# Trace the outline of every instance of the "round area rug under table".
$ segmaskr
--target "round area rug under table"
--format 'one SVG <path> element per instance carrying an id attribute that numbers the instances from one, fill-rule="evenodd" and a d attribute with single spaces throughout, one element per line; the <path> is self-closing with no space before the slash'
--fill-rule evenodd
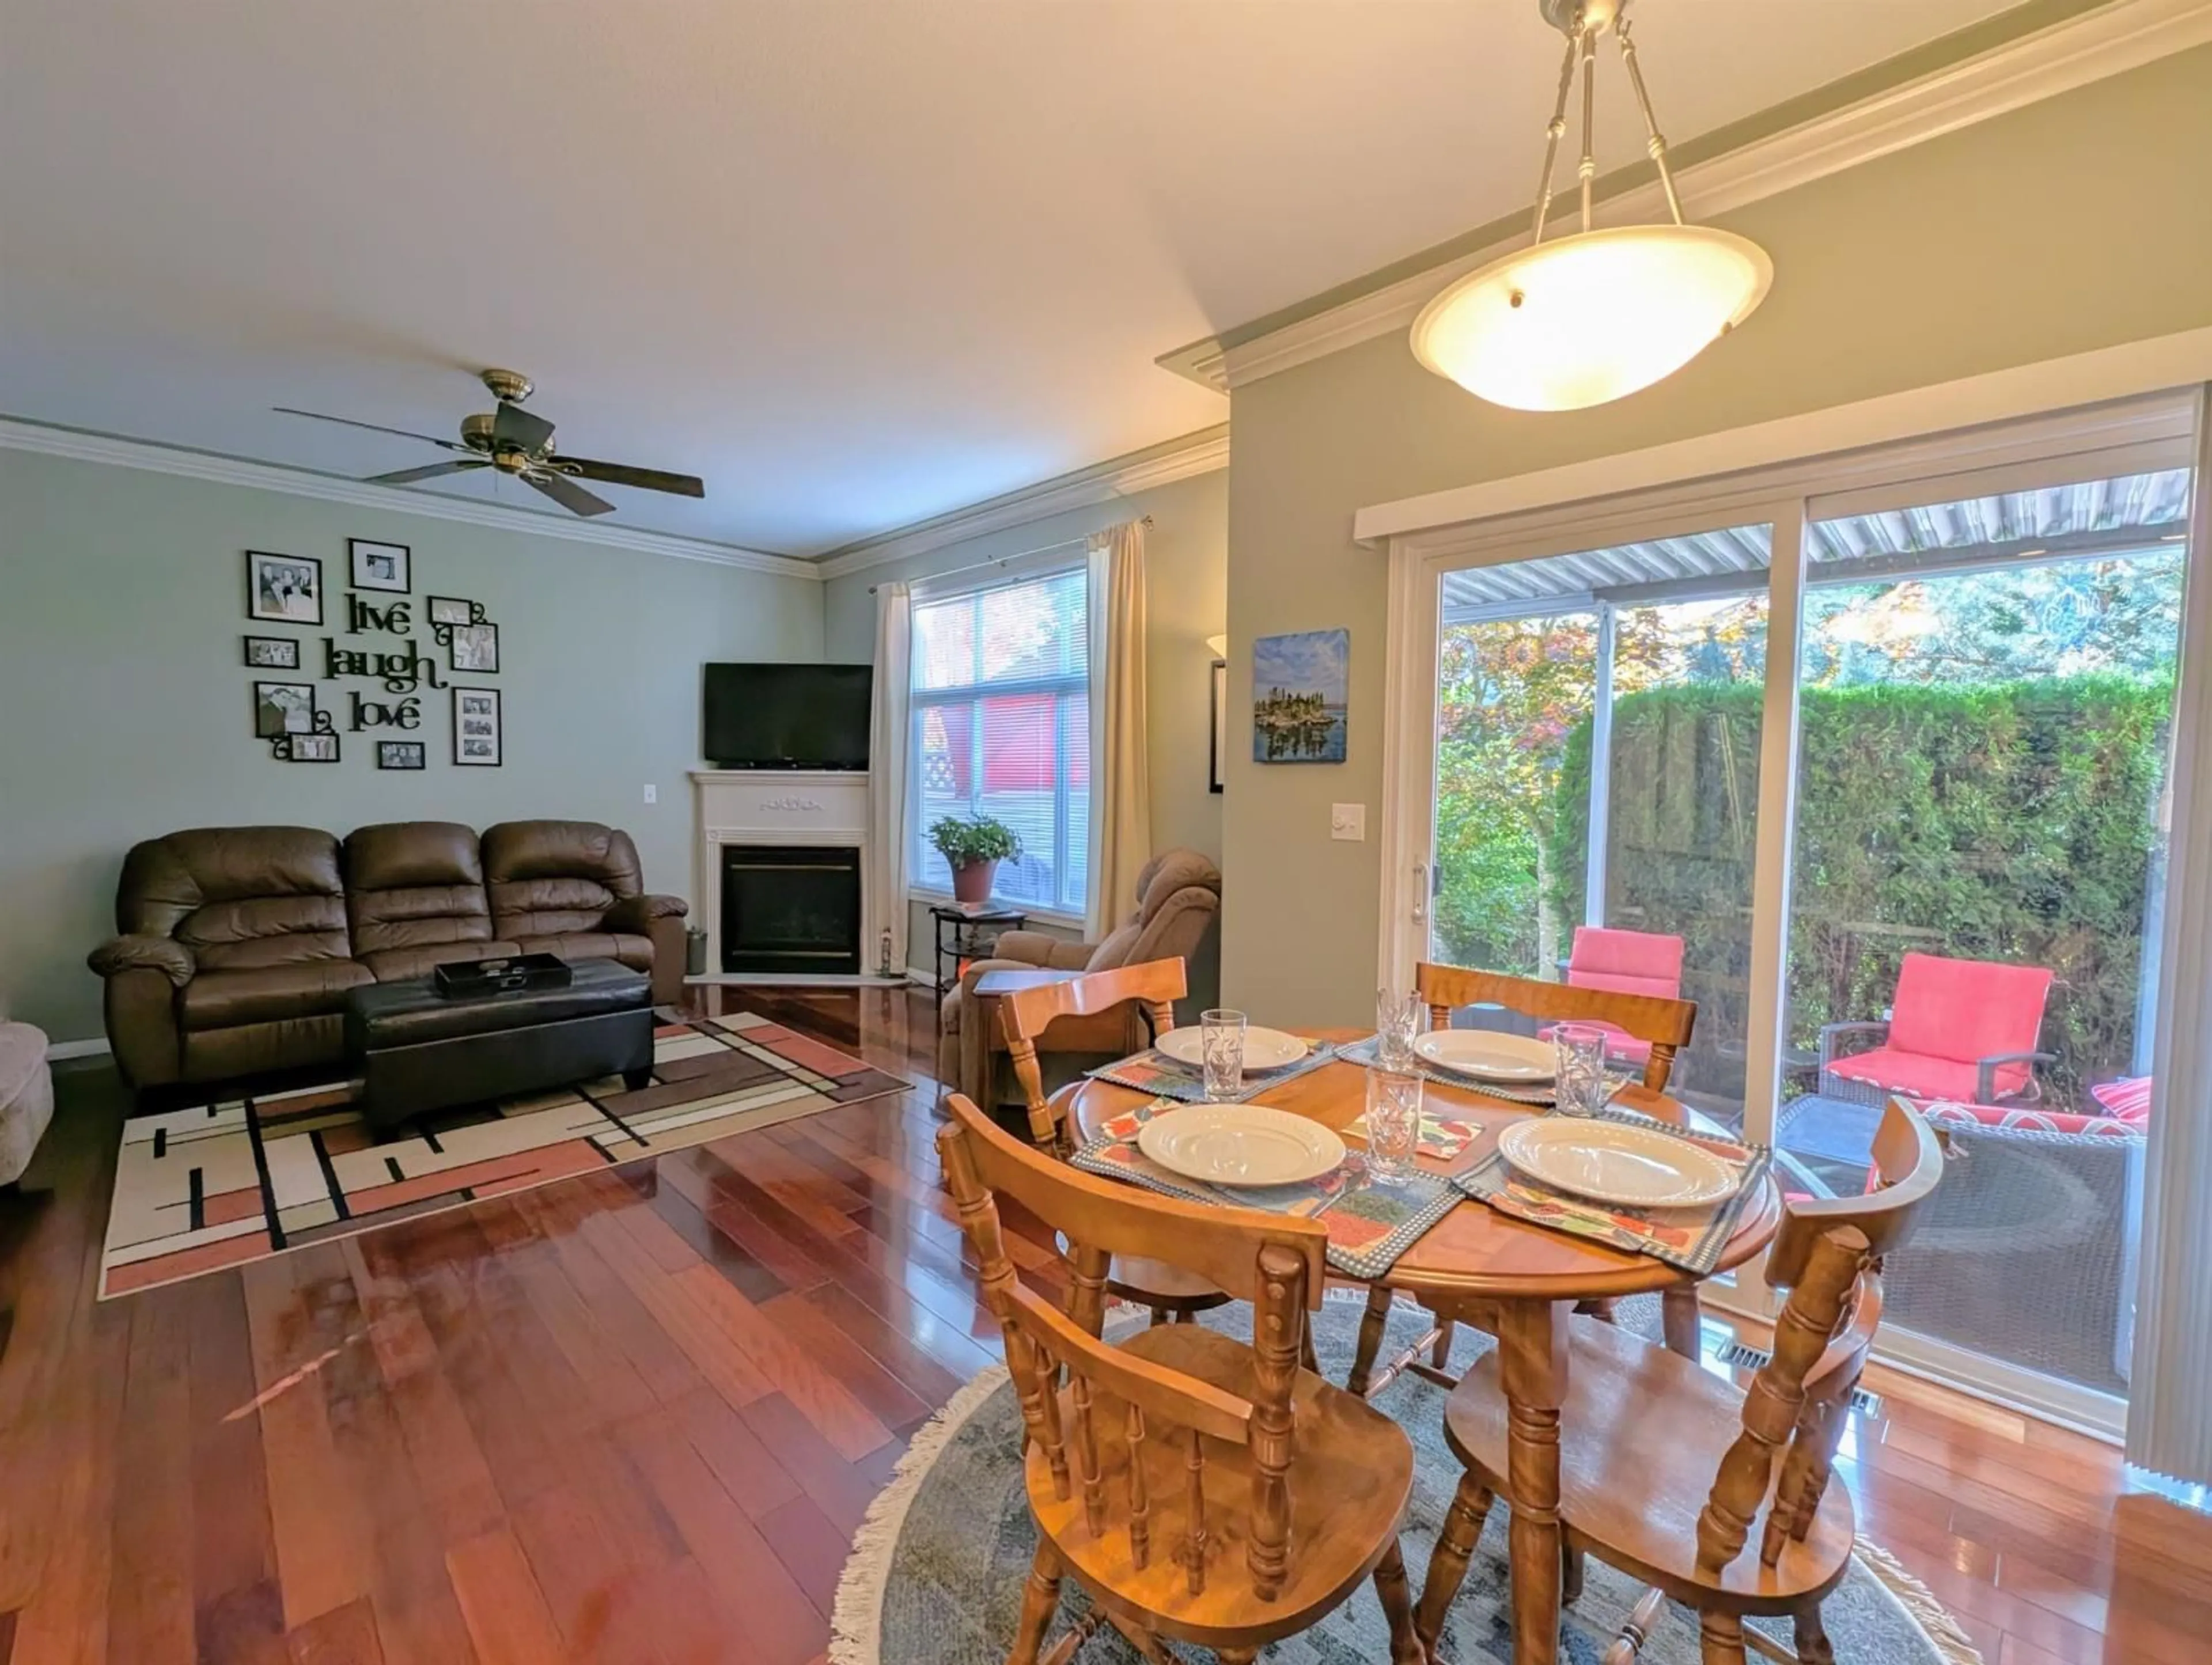
<path id="1" fill-rule="evenodd" d="M 1003 1665 L 1036 1541 L 1023 1487 L 1020 1409 L 1005 1370 L 996 1367 L 969 1382 L 915 1439 L 890 1485 L 870 1510 L 837 1590 L 830 1665 Z M 1981 1665 L 1980 1656 L 1936 1599 L 1881 1551 L 1861 1541 L 1850 1573 L 1823 1608 L 1838 1661 L 1883 1665 Z M 1416 1449 L 1416 1481 L 1401 1541 L 1417 1589 L 1462 1470 L 1442 1438 L 1443 1389 L 1409 1374 L 1393 1382 L 1374 1402 L 1405 1426 Z M 1438 1660 L 1458 1665 L 1510 1665 L 1512 1655 L 1507 1571 L 1507 1506 L 1494 1508 L 1440 1640 Z M 1370 1582 L 1363 1582 L 1353 1596 L 1316 1628 L 1261 1650 L 1264 1665 L 1353 1665 L 1389 1659 L 1387 1628 Z M 1644 1589 L 1592 1557 L 1581 1599 L 1564 1613 L 1562 1665 L 1595 1665 Z M 1324 1376 L 1341 1382 L 1352 1360 L 1363 1303 L 1332 1298 L 1315 1318 L 1315 1342 Z M 1670 1604 L 1639 1654 L 1644 1665 L 1697 1665 L 1699 1651 L 1695 1619 Z M 1078 1665 L 1143 1665 L 1119 1633 L 1103 1626 L 1079 1650 Z M 1240 1338 L 1249 1337 L 1249 1309 L 1234 1305 L 1202 1315 L 1198 1322 Z M 1087 1610 L 1082 1592 L 1068 1579 L 1046 1647 Z M 1400 1308 L 1382 1355 L 1414 1339 L 1425 1320 Z M 1656 1334 L 1657 1302 L 1648 1298 L 1623 1303 L 1626 1320 Z M 1491 1343 L 1462 1328 L 1454 1363 L 1462 1368 Z M 1753 1621 L 1788 1647 L 1789 1622 Z M 1210 1660 L 1203 1649 L 1173 1644 L 1179 1658 Z"/>

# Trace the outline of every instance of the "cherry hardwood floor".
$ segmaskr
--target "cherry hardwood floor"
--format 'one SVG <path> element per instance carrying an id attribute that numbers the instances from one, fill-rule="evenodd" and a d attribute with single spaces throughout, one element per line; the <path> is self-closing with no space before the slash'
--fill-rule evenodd
<path id="1" fill-rule="evenodd" d="M 852 1530 L 919 1425 L 998 1350 L 935 1170 L 929 1000 L 912 992 L 731 994 L 731 999 L 917 1080 L 914 1091 L 103 1303 L 93 1298 L 121 1091 L 105 1066 L 65 1071 L 60 1112 L 23 1197 L 0 1198 L 0 1665 L 70 1661 L 528 1665 L 561 1660 L 808 1665 L 827 1648 L 829 1609 Z M 2212 1520 L 2124 1489 L 2117 1454 L 2105 1446 L 1891 1376 L 1882 1418 L 1856 1422 L 1845 1473 L 1870 1538 L 1890 1549 L 1958 1613 L 1990 1665 L 2185 1664 L 2212 1657 Z M 1056 1287 L 1057 1265 L 1034 1221 L 1012 1235 L 1026 1275 Z"/>

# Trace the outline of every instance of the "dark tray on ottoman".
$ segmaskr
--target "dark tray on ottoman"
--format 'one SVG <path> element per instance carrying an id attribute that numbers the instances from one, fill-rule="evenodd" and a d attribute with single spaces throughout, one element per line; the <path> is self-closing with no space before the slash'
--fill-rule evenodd
<path id="1" fill-rule="evenodd" d="M 652 1064 L 654 1021 L 647 976 L 609 960 L 574 963 L 568 985 L 464 995 L 441 995 L 431 976 L 351 990 L 344 1018 L 347 1054 L 363 1080 L 362 1111 L 370 1127 L 380 1131 L 427 1111 L 556 1087 L 617 1073 L 633 1088 L 646 1085 Z"/>

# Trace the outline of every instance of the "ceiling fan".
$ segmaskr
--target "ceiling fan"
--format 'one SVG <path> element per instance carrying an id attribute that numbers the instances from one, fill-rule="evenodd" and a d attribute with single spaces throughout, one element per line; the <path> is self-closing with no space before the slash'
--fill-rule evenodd
<path id="1" fill-rule="evenodd" d="M 489 466 L 523 481 L 578 516 L 590 517 L 611 512 L 615 506 L 574 483 L 580 478 L 703 499 L 703 483 L 696 477 L 556 454 L 553 423 L 520 407 L 534 389 L 530 378 L 507 369 L 487 368 L 479 378 L 498 403 L 495 411 L 464 416 L 457 441 L 289 407 L 274 407 L 278 412 L 406 437 L 464 454 L 460 459 L 368 477 L 367 483 L 399 486 Z"/>

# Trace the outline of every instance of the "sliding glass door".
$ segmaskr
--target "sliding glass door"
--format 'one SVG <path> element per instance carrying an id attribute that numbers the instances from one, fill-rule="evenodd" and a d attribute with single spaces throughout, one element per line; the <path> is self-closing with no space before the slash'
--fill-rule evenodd
<path id="1" fill-rule="evenodd" d="M 1753 525 L 1446 574 L 1440 581 L 1431 957 L 1549 980 L 1603 977 L 1626 957 L 1656 956 L 1679 993 L 1700 1003 L 1698 1035 L 1677 1066 L 1675 1089 L 1733 1127 L 1744 1124 L 1750 930 L 1766 635 L 1768 526 Z"/>
<path id="2" fill-rule="evenodd" d="M 1893 1096 L 1923 1108 L 1950 1144 L 1952 1171 L 1891 1274 L 1887 1323 L 1936 1344 L 2109 1395 L 2126 1392 L 2152 1048 L 2169 737 L 2180 630 L 2188 472 L 2179 468 L 1964 494 L 1956 483 L 1914 504 L 1816 519 L 1808 525 L 1789 969 L 1790 1033 L 1778 1144 L 1809 1182 L 1845 1195 L 1864 1188 L 1875 1125 Z"/>
<path id="3" fill-rule="evenodd" d="M 2191 471 L 2191 406 L 2171 398 L 1840 456 L 1573 510 L 1557 508 L 1392 544 L 1395 732 L 1382 975 L 1402 979 L 1418 957 L 1602 986 L 1600 957 L 1673 976 L 1699 1012 L 1671 1090 L 1717 1122 L 1775 1145 L 1784 1184 L 1804 1197 L 1862 1189 L 1881 1106 L 1901 1097 L 1939 1127 L 1952 1170 L 1917 1242 L 1892 1261 L 1885 1350 L 1936 1375 L 2085 1422 L 2117 1426 L 2127 1393 L 2154 1044 Z M 1765 1310 L 1755 1278 L 1729 1298 Z"/>

